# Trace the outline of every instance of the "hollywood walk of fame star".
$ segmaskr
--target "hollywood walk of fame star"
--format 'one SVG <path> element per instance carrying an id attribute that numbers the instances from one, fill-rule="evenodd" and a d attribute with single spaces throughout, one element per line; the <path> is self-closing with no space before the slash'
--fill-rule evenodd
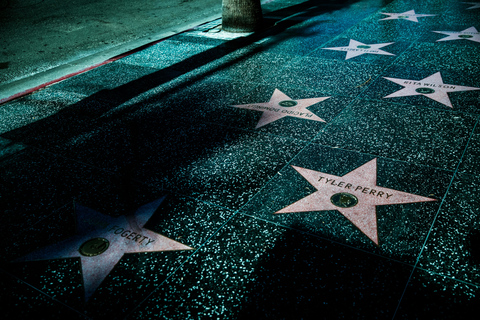
<path id="1" fill-rule="evenodd" d="M 337 210 L 343 215 L 378 246 L 379 242 L 377 228 L 376 206 L 382 205 L 401 204 L 432 201 L 436 201 L 436 199 L 429 198 L 387 188 L 381 187 L 377 185 L 377 159 L 375 158 L 352 171 L 342 176 L 337 176 L 304 168 L 291 166 L 310 183 L 317 191 L 298 201 L 274 213 L 276 214 L 302 212 Z"/>
<path id="2" fill-rule="evenodd" d="M 276 88 L 269 102 L 261 103 L 238 105 L 232 105 L 232 107 L 259 111 L 263 112 L 262 116 L 257 124 L 256 129 L 287 116 L 316 121 L 324 122 L 326 121 L 322 119 L 308 110 L 307 107 L 327 99 L 330 97 L 325 97 L 305 99 L 293 100 Z"/>
<path id="3" fill-rule="evenodd" d="M 467 8 L 466 8 L 467 10 L 472 9 L 476 9 L 480 8 L 480 3 L 478 2 L 461 2 L 465 4 L 470 4 L 474 6 Z"/>
<path id="4" fill-rule="evenodd" d="M 345 60 L 359 56 L 363 54 L 372 54 L 389 55 L 394 56 L 394 54 L 381 50 L 379 49 L 394 43 L 394 42 L 390 43 L 372 44 L 365 44 L 352 39 L 350 39 L 349 45 L 345 47 L 341 47 L 323 48 L 322 49 L 328 50 L 343 51 L 347 52 Z"/>
<path id="5" fill-rule="evenodd" d="M 86 302 L 108 275 L 125 253 L 191 250 L 192 248 L 170 239 L 143 227 L 154 213 L 164 198 L 162 198 L 139 208 L 134 214 L 114 218 L 85 207 L 77 206 L 77 234 L 61 242 L 40 249 L 12 262 L 71 258 L 80 258 L 85 292 Z"/>
<path id="6" fill-rule="evenodd" d="M 453 31 L 431 31 L 433 32 L 447 35 L 449 36 L 438 40 L 436 42 L 441 41 L 461 40 L 463 39 L 472 41 L 476 42 L 480 42 L 480 34 L 475 27 L 471 27 L 459 32 Z"/>
<path id="7" fill-rule="evenodd" d="M 390 16 L 379 20 L 387 20 L 402 19 L 411 21 L 415 22 L 419 22 L 417 18 L 421 17 L 425 17 L 436 16 L 435 14 L 416 14 L 414 10 L 410 10 L 402 13 L 380 13 L 382 14 Z"/>
<path id="8" fill-rule="evenodd" d="M 449 107 L 453 108 L 450 100 L 448 96 L 448 92 L 480 90 L 480 88 L 471 87 L 447 84 L 444 85 L 440 72 L 438 72 L 421 80 L 400 79 L 385 77 L 384 78 L 395 83 L 403 86 L 404 88 L 384 97 L 384 98 L 388 98 L 421 95 L 430 98 Z"/>

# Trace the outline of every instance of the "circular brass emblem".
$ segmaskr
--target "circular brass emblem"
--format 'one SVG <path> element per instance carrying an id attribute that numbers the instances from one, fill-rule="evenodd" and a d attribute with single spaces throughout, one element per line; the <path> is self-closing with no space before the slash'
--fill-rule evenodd
<path id="1" fill-rule="evenodd" d="M 296 101 L 290 100 L 287 100 L 279 102 L 279 105 L 283 107 L 292 107 L 297 105 L 298 103 Z"/>
<path id="2" fill-rule="evenodd" d="M 434 89 L 422 87 L 423 88 L 419 88 L 415 90 L 417 92 L 423 94 L 430 94 L 435 92 L 435 90 Z"/>
<path id="3" fill-rule="evenodd" d="M 357 48 L 362 49 L 368 49 L 372 47 L 368 45 L 367 45 L 358 45 Z"/>
<path id="4" fill-rule="evenodd" d="M 84 256 L 96 256 L 101 254 L 107 250 L 109 246 L 109 242 L 107 239 L 103 238 L 94 238 L 89 240 L 88 240 L 81 245 L 79 249 L 80 254 Z"/>
<path id="5" fill-rule="evenodd" d="M 332 195 L 330 199 L 332 203 L 333 204 L 338 207 L 343 208 L 349 208 L 354 206 L 358 204 L 358 200 L 357 197 L 351 194 L 347 193 L 339 193 Z"/>
<path id="6" fill-rule="evenodd" d="M 460 38 L 466 38 L 464 39 L 468 38 L 472 38 L 474 36 L 470 35 L 461 35 L 457 36 Z"/>

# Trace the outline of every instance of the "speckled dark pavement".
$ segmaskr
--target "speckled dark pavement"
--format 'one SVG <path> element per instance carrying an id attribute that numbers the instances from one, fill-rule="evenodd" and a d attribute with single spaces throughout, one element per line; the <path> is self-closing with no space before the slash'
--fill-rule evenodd
<path id="1" fill-rule="evenodd" d="M 480 230 L 479 185 L 480 135 L 480 3 L 449 0 L 408 0 L 310 1 L 285 7 L 286 0 L 264 3 L 266 28 L 258 33 L 234 35 L 216 32 L 220 19 L 178 35 L 99 67 L 0 106 L 1 289 L 2 319 L 473 319 L 480 310 Z"/>

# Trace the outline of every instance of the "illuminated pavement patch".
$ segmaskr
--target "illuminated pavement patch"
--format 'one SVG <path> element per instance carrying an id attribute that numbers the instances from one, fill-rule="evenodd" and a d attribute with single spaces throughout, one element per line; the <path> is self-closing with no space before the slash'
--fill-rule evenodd
<path id="1" fill-rule="evenodd" d="M 386 101 L 362 100 L 358 99 L 343 113 L 330 123 L 328 127 L 313 140 L 317 143 L 337 148 L 356 151 L 379 156 L 453 171 L 461 158 L 476 122 L 476 115 L 457 113 L 451 114 L 451 109 L 426 108 L 419 106 L 404 104 L 392 104 Z"/>

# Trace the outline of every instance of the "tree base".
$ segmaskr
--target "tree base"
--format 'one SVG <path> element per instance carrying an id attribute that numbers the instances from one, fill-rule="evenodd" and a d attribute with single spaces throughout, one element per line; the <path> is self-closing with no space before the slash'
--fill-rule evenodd
<path id="1" fill-rule="evenodd" d="M 223 5 L 222 20 L 222 30 L 227 32 L 238 33 L 253 32 L 258 30 L 261 28 L 263 19 L 260 0 L 223 0 L 222 5 Z"/>

